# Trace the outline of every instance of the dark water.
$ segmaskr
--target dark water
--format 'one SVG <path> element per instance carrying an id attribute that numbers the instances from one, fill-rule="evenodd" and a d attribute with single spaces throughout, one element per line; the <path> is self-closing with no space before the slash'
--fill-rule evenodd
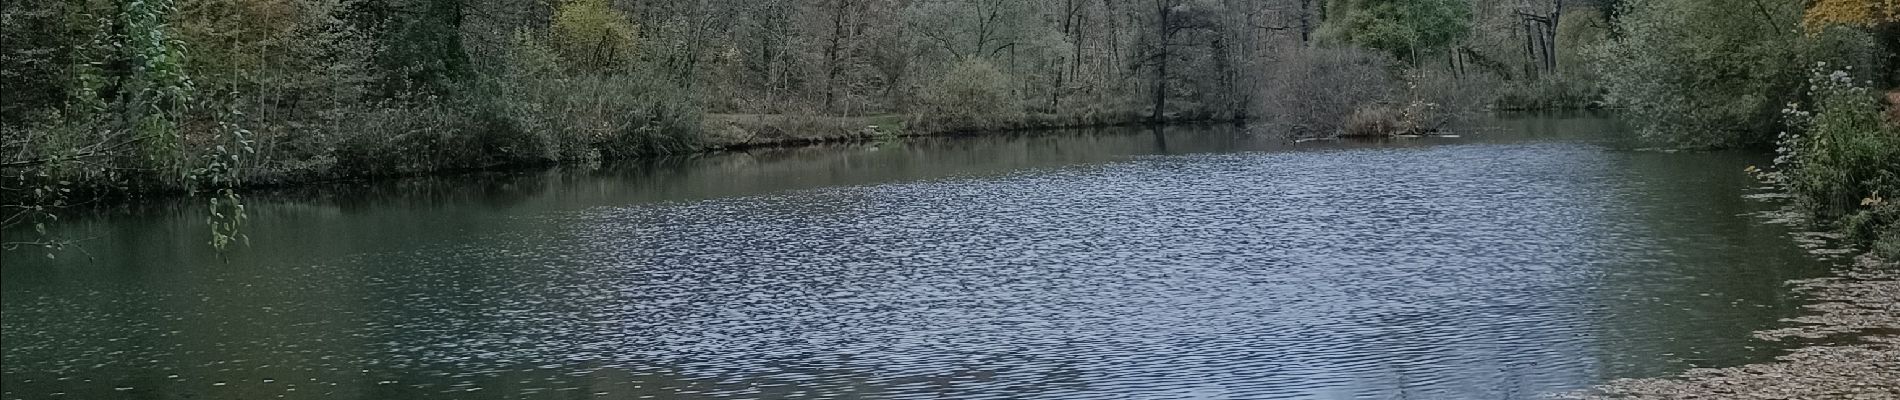
<path id="1" fill-rule="evenodd" d="M 901 143 L 764 151 L 616 167 L 338 186 L 255 196 L 250 246 L 220 257 L 203 244 L 208 237 L 197 202 L 78 219 L 57 228 L 75 237 L 99 237 L 53 261 L 32 250 L 4 255 L 4 398 L 258 399 L 597 398 L 1523 398 L 1631 377 L 1766 359 L 1778 350 L 1746 335 L 1798 311 L 1782 280 L 1819 275 L 1825 268 L 1750 213 L 1774 206 L 1741 197 L 1754 186 L 1740 171 L 1761 157 L 1745 153 L 1668 154 L 1630 150 L 1616 124 L 1597 118 L 1524 117 L 1493 121 L 1465 136 L 1372 143 L 1289 143 L 1224 127 L 1171 129 L 1160 136 L 1137 130 L 913 140 Z"/>

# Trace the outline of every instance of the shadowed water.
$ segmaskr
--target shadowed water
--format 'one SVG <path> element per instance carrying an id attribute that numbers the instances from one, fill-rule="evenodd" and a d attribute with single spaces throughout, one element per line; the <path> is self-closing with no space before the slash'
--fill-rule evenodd
<path id="1" fill-rule="evenodd" d="M 1670 154 L 1630 151 L 1614 122 L 1595 118 L 1525 117 L 1491 121 L 1459 138 L 1296 144 L 1217 127 L 948 138 L 722 155 L 608 168 L 405 181 L 253 196 L 252 245 L 221 256 L 210 251 L 196 202 L 72 220 L 59 229 L 75 236 L 97 236 L 82 254 L 7 253 L 3 270 L 4 396 L 8 398 L 1013 398 L 1524 398 L 1603 382 L 1771 358 L 1777 348 L 1747 338 L 1800 306 L 1780 282 L 1819 274 L 1823 268 L 1773 228 L 1747 215 L 1774 206 L 1741 198 L 1754 185 L 1739 171 L 1760 157 L 1743 153 Z"/>

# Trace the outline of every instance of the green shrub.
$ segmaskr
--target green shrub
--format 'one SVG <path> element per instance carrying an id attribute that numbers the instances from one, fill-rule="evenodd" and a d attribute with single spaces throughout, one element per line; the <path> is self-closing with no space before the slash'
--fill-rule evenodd
<path id="1" fill-rule="evenodd" d="M 609 6 L 610 2 L 603 0 L 564 0 L 556 9 L 550 24 L 551 41 L 555 50 L 577 70 L 588 72 L 603 72 L 627 65 L 633 60 L 638 29 L 627 16 Z"/>
<path id="2" fill-rule="evenodd" d="M 1735 12 L 1732 2 L 1715 0 L 1629 0 L 1620 14 L 1618 39 L 1599 45 L 1590 51 L 1608 102 L 1626 108 L 1646 137 L 1688 147 L 1721 147 L 1770 143 L 1782 124 L 1775 110 L 1801 96 L 1805 65 L 1822 60 L 1838 67 L 1855 66 L 1858 74 L 1888 70 L 1885 59 L 1890 53 L 1870 31 L 1840 26 L 1806 35 L 1792 25 L 1803 11 L 1799 2 L 1764 2 L 1753 12 Z"/>
<path id="3" fill-rule="evenodd" d="M 468 104 L 454 99 L 426 97 L 404 101 L 390 101 L 364 107 L 354 112 L 355 117 L 334 132 L 331 156 L 336 161 L 332 170 L 319 172 L 323 175 L 360 177 L 414 174 L 444 169 L 473 168 L 493 163 L 491 155 L 484 153 L 476 138 L 488 134 L 480 132 Z"/>
<path id="4" fill-rule="evenodd" d="M 1875 253 L 1889 260 L 1900 259 L 1900 224 L 1895 224 L 1889 223 L 1884 230 L 1880 232 L 1872 247 Z"/>
<path id="5" fill-rule="evenodd" d="M 589 160 L 687 152 L 697 150 L 701 143 L 700 109 L 682 89 L 651 75 L 606 75 L 583 74 L 563 77 L 517 77 L 496 82 L 495 93 L 482 101 L 497 119 L 486 125 L 490 132 L 519 132 L 523 137 L 493 143 L 513 146 L 497 147 L 522 161 L 541 162 L 568 160 Z"/>
<path id="6" fill-rule="evenodd" d="M 1442 50 L 1454 42 L 1469 35 L 1471 30 L 1472 7 L 1463 1 L 1451 0 L 1352 0 L 1333 4 L 1335 15 L 1328 15 L 1319 33 L 1322 37 L 1384 52 L 1392 57 L 1416 66 L 1423 55 Z"/>
<path id="7" fill-rule="evenodd" d="M 1784 171 L 1786 183 L 1800 197 L 1802 204 L 1822 219 L 1835 221 L 1855 241 L 1892 240 L 1896 223 L 1900 221 L 1900 169 L 1900 129 L 1885 122 L 1877 95 L 1861 84 L 1846 70 L 1830 70 L 1822 63 L 1810 73 L 1809 94 L 1813 102 L 1811 112 L 1794 103 L 1783 111 L 1792 130 L 1782 134 L 1777 162 Z"/>
<path id="8" fill-rule="evenodd" d="M 944 75 L 925 87 L 921 97 L 922 105 L 920 119 L 923 125 L 942 130 L 983 129 L 995 128 L 1015 122 L 1023 115 L 1023 108 L 1012 89 L 1015 85 L 1011 77 L 986 60 L 977 58 L 960 61 L 948 69 Z"/>
<path id="9" fill-rule="evenodd" d="M 1778 125 L 1775 110 L 1794 99 L 1800 82 L 1801 62 L 1798 57 L 1801 35 L 1791 26 L 1773 27 L 1773 19 L 1796 20 L 1801 6 L 1785 2 L 1770 2 L 1758 12 L 1737 12 L 1731 2 L 1716 0 L 1626 0 L 1620 14 L 1618 39 L 1603 43 L 1591 52 L 1609 102 L 1625 108 L 1645 137 L 1686 147 L 1717 147 L 1769 142 Z"/>

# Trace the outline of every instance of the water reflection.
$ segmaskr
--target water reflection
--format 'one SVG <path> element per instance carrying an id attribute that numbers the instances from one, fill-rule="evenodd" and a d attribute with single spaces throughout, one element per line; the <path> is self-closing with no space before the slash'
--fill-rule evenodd
<path id="1" fill-rule="evenodd" d="M 206 249 L 199 211 L 187 204 L 77 220 L 59 228 L 101 238 L 87 246 L 94 256 L 43 260 L 36 254 L 7 253 L 2 277 L 5 397 L 146 398 L 442 398 L 846 397 L 861 398 L 1519 398 L 1626 377 L 1761 359 L 1773 351 L 1745 335 L 1795 311 L 1778 282 L 1819 270 L 1775 229 L 1742 215 L 1766 206 L 1740 200 L 1750 183 L 1737 172 L 1754 157 L 1727 153 L 1675 155 L 1629 151 L 1608 119 L 1539 117 L 1499 120 L 1459 138 L 1295 144 L 1221 127 L 922 139 L 898 143 L 774 150 L 543 172 L 496 174 L 283 192 L 255 197 L 254 245 L 220 257 Z"/>

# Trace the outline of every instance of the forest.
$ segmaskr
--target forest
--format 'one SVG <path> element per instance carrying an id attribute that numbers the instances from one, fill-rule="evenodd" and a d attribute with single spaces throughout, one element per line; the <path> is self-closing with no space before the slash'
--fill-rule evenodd
<path id="1" fill-rule="evenodd" d="M 1246 122 L 1266 133 L 1310 137 L 1425 133 L 1449 127 L 1462 117 L 1501 110 L 1610 108 L 1626 114 L 1652 139 L 1682 148 L 1779 147 L 1790 168 L 1774 172 L 1805 189 L 1827 216 L 1868 219 L 1867 226 L 1892 226 L 1896 154 L 1891 125 L 1880 116 L 1880 95 L 1896 83 L 1896 6 L 1892 0 L 1749 1 L 1691 0 L 775 0 L 139 0 L 16 0 L 0 8 L 0 78 L 6 84 L 0 154 L 9 227 L 55 217 L 54 210 L 108 195 L 193 191 L 211 199 L 213 225 L 235 228 L 243 218 L 239 189 L 252 186 L 558 163 L 580 163 L 738 147 L 952 132 L 1221 121 Z M 1852 140 L 1800 140 L 1817 135 L 1844 135 Z M 1885 211 L 1857 218 L 1871 206 Z"/>
<path id="2" fill-rule="evenodd" d="M 1401 80 L 1429 80 L 1434 90 L 1504 81 L 1520 85 L 1573 80 L 1578 45 L 1604 37 L 1607 3 L 1551 1 L 1473 5 L 1463 1 L 1305 0 L 957 0 L 695 1 L 264 0 L 106 1 L 26 0 L 7 4 L 4 60 L 10 97 L 5 105 L 8 165 L 41 164 L 54 159 L 104 163 L 128 174 L 150 174 L 133 182 L 168 186 L 207 159 L 236 161 L 216 167 L 255 181 L 369 175 L 698 151 L 702 148 L 830 131 L 849 135 L 873 120 L 886 131 L 1020 128 L 1259 117 L 1264 106 L 1299 107 L 1331 86 L 1361 85 L 1346 102 L 1388 97 Z M 1324 130 L 1341 117 L 1331 116 L 1293 123 L 1296 129 Z"/>

